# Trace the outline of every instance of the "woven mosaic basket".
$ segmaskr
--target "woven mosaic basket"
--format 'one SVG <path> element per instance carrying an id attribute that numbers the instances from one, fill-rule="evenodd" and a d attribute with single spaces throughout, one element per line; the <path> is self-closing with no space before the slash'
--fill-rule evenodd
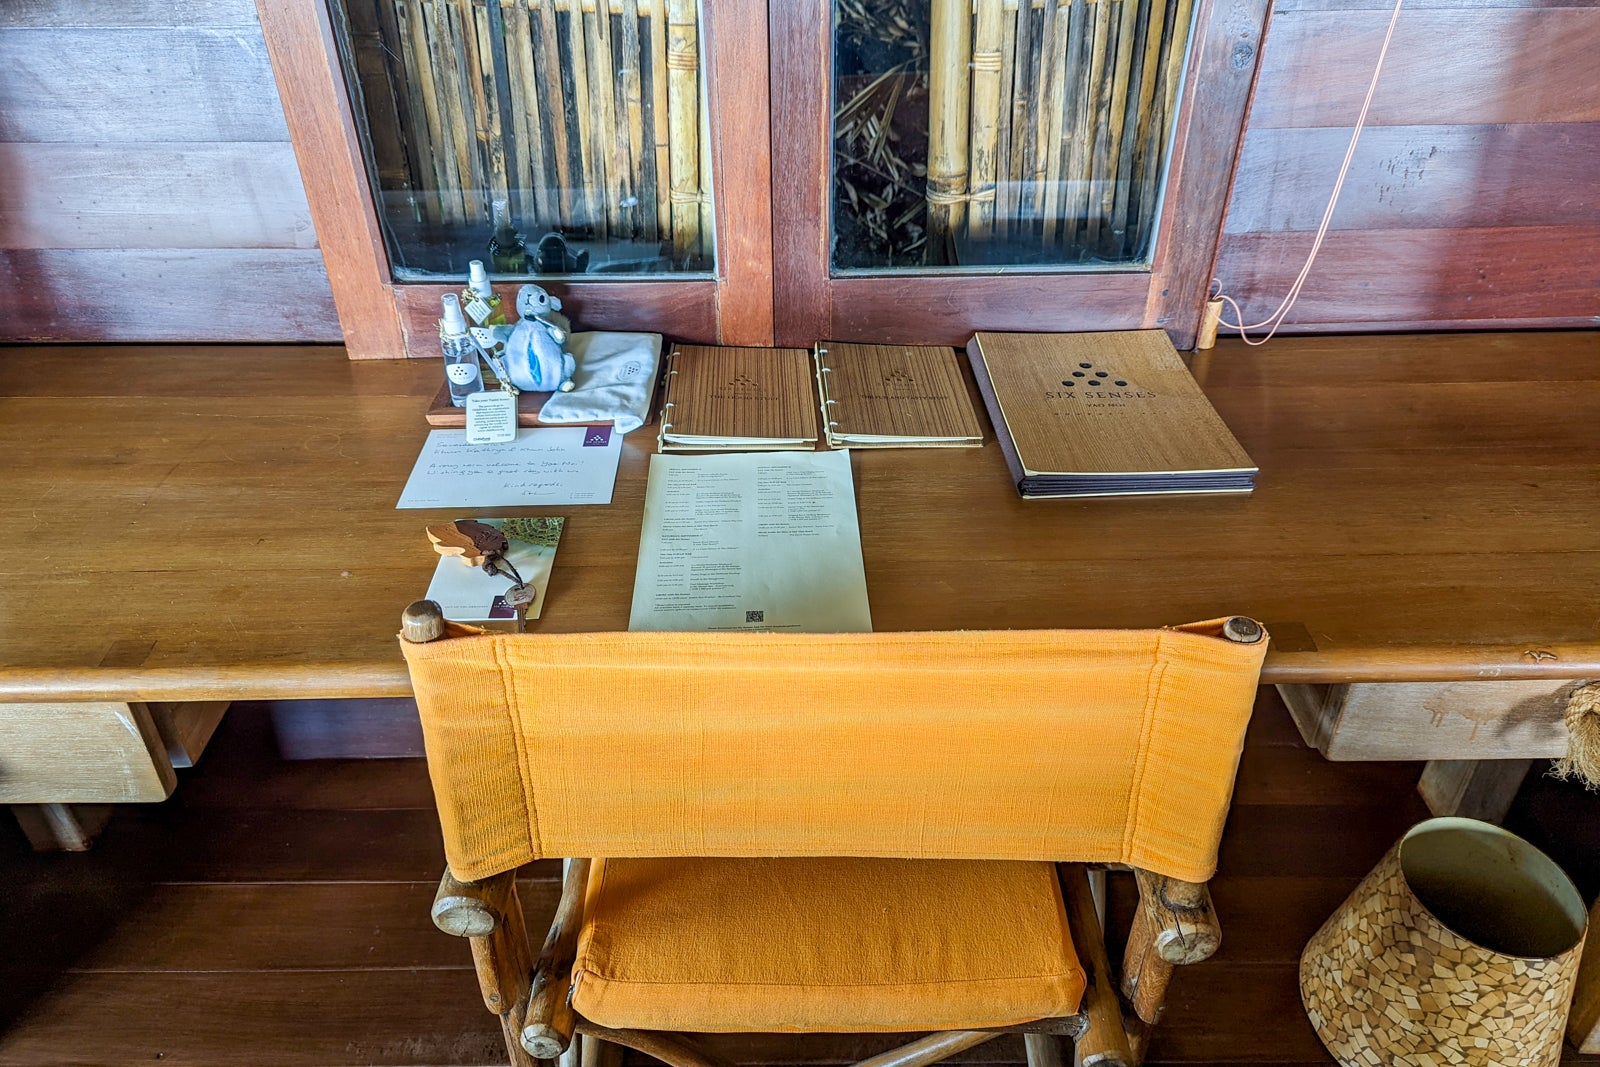
<path id="1" fill-rule="evenodd" d="M 1527 842 L 1493 825 L 1454 817 L 1422 822 L 1403 837 L 1308 943 L 1299 964 L 1302 1000 L 1318 1036 L 1344 1067 L 1477 1065 L 1542 1067 L 1557 1064 L 1588 918 L 1580 896 L 1560 868 Z"/>

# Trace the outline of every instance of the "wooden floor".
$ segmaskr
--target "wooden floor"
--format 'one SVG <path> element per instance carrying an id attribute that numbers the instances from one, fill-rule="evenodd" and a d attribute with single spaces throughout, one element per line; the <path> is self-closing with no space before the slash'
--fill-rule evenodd
<path id="1" fill-rule="evenodd" d="M 272 718 L 264 706 L 233 707 L 198 769 L 181 773 L 177 797 L 165 805 L 121 809 L 94 852 L 85 855 L 31 855 L 10 826 L 0 828 L 0 1065 L 162 1064 L 168 1067 L 498 1064 L 503 1062 L 497 1029 L 481 1005 L 464 945 L 433 930 L 426 915 L 443 861 L 424 768 L 418 759 L 287 761 L 279 758 Z M 1226 935 L 1218 958 L 1178 975 L 1149 1062 L 1156 1064 L 1331 1064 L 1300 1010 L 1295 975 L 1298 952 L 1310 935 L 1403 830 L 1426 813 L 1413 792 L 1416 764 L 1330 764 L 1302 746 L 1275 693 L 1265 690 L 1251 729 L 1213 895 Z M 719 1049 L 746 1063 L 833 1064 L 861 1057 L 894 1042 L 832 1035 L 749 1037 L 719 1038 Z M 554 903 L 553 863 L 531 867 L 524 898 L 539 930 Z M 1021 1063 L 1021 1042 L 1006 1038 L 972 1051 L 967 1062 Z M 279 718 L 279 729 L 303 751 L 310 716 Z M 1117 890 L 1112 912 L 1126 912 L 1127 896 Z"/>

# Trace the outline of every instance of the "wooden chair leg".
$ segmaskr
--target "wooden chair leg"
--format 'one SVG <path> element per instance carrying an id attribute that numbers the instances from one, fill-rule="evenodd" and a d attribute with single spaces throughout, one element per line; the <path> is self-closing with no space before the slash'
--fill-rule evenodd
<path id="1" fill-rule="evenodd" d="M 1070 1067 L 1066 1062 L 1061 1038 L 1057 1035 L 1028 1033 L 1024 1035 L 1026 1059 L 1028 1067 Z"/>
<path id="2" fill-rule="evenodd" d="M 623 1057 L 623 1046 L 602 1039 L 590 1034 L 582 1034 L 580 1038 L 579 1067 L 622 1067 Z"/>
<path id="3" fill-rule="evenodd" d="M 1076 1049 L 1081 1067 L 1136 1067 L 1123 1022 L 1121 1005 L 1108 961 L 1102 928 L 1097 915 L 1085 868 L 1080 864 L 1058 864 L 1069 925 L 1080 964 L 1084 969 L 1088 980 L 1081 1011 L 1088 1019 L 1088 1028 L 1077 1040 Z"/>
<path id="4" fill-rule="evenodd" d="M 537 1067 L 534 1057 L 524 1048 L 521 1039 L 531 998 L 533 962 L 522 909 L 515 885 L 515 872 L 508 872 L 477 882 L 461 882 L 446 870 L 432 908 L 434 923 L 443 931 L 468 938 L 485 1007 L 499 1019 L 511 1067 Z"/>

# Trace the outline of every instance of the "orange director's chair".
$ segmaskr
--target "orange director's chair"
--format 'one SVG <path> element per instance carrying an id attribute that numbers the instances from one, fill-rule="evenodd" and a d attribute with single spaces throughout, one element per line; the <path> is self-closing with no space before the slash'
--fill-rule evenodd
<path id="1" fill-rule="evenodd" d="M 577 1033 L 592 1067 L 612 1042 L 680 1067 L 727 1067 L 687 1034 L 710 1032 L 902 1032 L 928 1035 L 863 1062 L 864 1067 L 921 1067 L 1008 1032 L 1024 1032 L 1036 1063 L 1059 1058 L 1055 1034 L 1075 1037 L 1082 1064 L 1137 1064 L 1175 965 L 1207 959 L 1220 938 L 1207 892 L 1266 643 L 1261 626 L 1241 617 L 1150 631 L 1029 631 L 823 635 L 694 633 L 504 634 L 447 624 L 427 601 L 406 610 L 403 646 L 418 700 L 449 865 L 433 908 L 438 926 L 470 938 L 486 1005 L 500 1017 L 514 1066 L 562 1056 Z M 1141 898 L 1120 970 L 1109 965 L 1085 864 L 1132 866 Z M 546 856 L 570 859 L 554 923 L 535 958 L 513 882 L 518 866 Z"/>

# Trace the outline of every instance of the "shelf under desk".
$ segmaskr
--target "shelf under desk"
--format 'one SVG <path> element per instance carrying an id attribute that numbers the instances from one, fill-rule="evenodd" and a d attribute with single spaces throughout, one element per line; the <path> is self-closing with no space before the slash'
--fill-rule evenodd
<path id="1" fill-rule="evenodd" d="M 859 451 L 852 456 L 873 622 L 878 630 L 1150 626 L 1242 612 L 1267 622 L 1275 638 L 1263 680 L 1300 683 L 1600 676 L 1600 446 L 1600 334 L 1586 333 L 1283 338 L 1257 350 L 1229 341 L 1194 362 L 1199 381 L 1262 472 L 1251 496 L 1027 502 L 1016 498 L 998 448 Z M 0 567 L 0 702 L 396 696 L 410 691 L 395 639 L 400 609 L 425 591 L 435 561 L 421 527 L 459 513 L 393 509 L 427 429 L 422 413 L 437 386 L 437 361 L 349 363 L 338 348 L 168 347 L 8 349 L 0 361 Z M 652 428 L 626 440 L 613 505 L 508 511 L 568 517 L 539 630 L 584 631 L 626 628 Z"/>

